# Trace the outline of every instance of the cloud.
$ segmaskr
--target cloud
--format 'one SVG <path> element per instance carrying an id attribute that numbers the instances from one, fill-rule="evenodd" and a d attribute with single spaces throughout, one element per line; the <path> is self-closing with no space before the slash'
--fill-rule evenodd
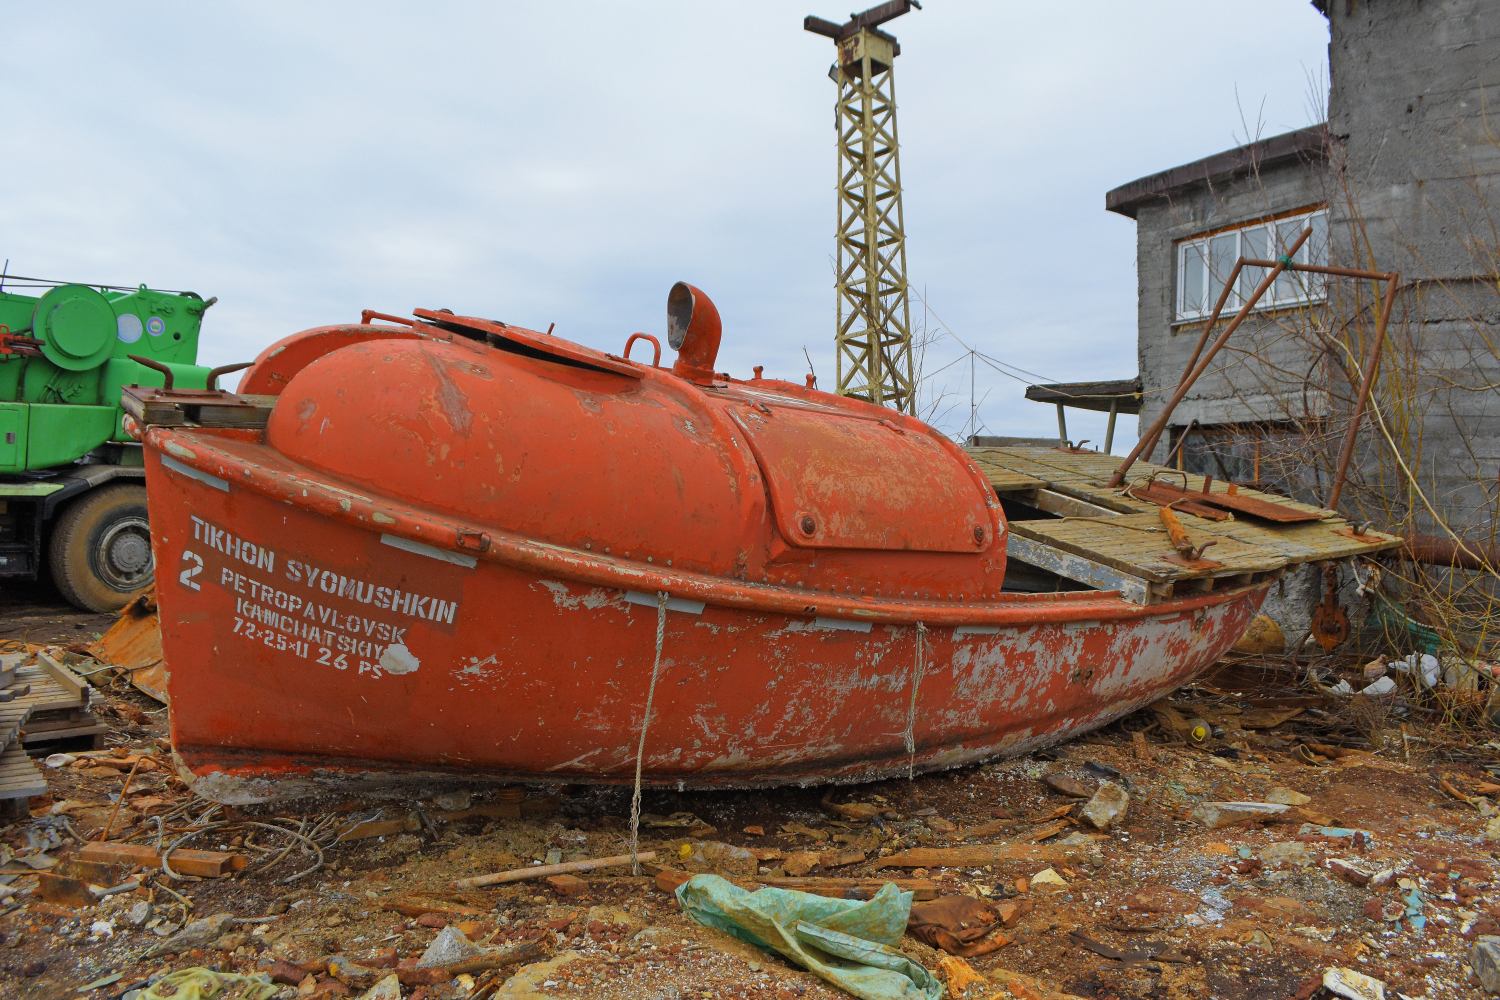
<path id="1" fill-rule="evenodd" d="M 0 252 L 19 273 L 198 290 L 221 299 L 206 321 L 205 361 L 244 360 L 300 327 L 355 318 L 359 310 L 441 306 L 545 328 L 615 351 L 633 329 L 661 330 L 666 289 L 681 277 L 708 290 L 726 317 L 725 367 L 801 376 L 806 346 L 825 386 L 832 385 L 834 178 L 832 44 L 799 28 L 808 3 L 617 5 L 601 1 L 542 4 L 261 3 L 32 6 L 7 13 L 8 54 L 0 73 L 13 138 L 0 205 Z M 958 336 L 1006 362 L 1062 380 L 1131 375 L 1135 370 L 1134 226 L 1102 211 L 1103 191 L 1129 179 L 1234 145 L 1244 138 L 1240 106 L 1270 134 L 1310 122 L 1307 75 L 1323 65 L 1327 27 L 1304 0 L 1245 7 L 1176 0 L 1149 6 L 1100 2 L 1061 6 L 935 1 L 892 26 L 904 48 L 896 70 L 911 282 Z M 1051 434 L 1052 410 L 1022 400 L 1020 384 L 984 368 L 976 372 L 984 427 L 999 434 Z M 961 363 L 933 388 L 962 396 L 955 433 L 968 413 L 968 370 Z M 929 370 L 963 354 L 949 339 L 928 349 Z"/>

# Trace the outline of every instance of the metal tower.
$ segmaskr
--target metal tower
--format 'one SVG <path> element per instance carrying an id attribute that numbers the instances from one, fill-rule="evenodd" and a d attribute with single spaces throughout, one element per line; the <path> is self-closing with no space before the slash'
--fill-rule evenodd
<path id="1" fill-rule="evenodd" d="M 892 62 L 900 51 L 896 38 L 876 27 L 921 6 L 916 0 L 892 0 L 855 15 L 841 25 L 812 16 L 804 18 L 804 29 L 834 39 L 839 57 L 829 73 L 838 88 L 835 116 L 838 150 L 838 206 L 836 295 L 837 393 L 912 413 L 916 407 Z"/>

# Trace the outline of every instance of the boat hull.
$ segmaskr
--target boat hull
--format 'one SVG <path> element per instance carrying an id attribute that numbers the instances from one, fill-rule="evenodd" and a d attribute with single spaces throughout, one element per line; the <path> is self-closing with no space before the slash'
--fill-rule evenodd
<path id="1" fill-rule="evenodd" d="M 228 802 L 266 799 L 361 775 L 606 783 L 632 781 L 648 697 L 653 704 L 641 767 L 646 784 L 690 787 L 862 781 L 945 768 L 1034 749 L 1108 723 L 1180 686 L 1217 659 L 1242 634 L 1265 594 L 1265 584 L 1139 608 L 1109 594 L 1009 595 L 981 606 L 862 606 L 804 595 L 794 612 L 783 588 L 718 589 L 654 566 L 625 573 L 576 553 L 539 551 L 525 557 L 499 543 L 482 552 L 434 544 L 441 520 L 234 458 L 232 441 L 181 443 L 157 428 L 148 440 L 148 475 L 174 747 L 202 793 Z"/>

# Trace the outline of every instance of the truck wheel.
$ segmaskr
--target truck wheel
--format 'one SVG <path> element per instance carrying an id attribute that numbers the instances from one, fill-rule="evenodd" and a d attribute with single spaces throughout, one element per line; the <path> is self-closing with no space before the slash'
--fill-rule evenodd
<path id="1" fill-rule="evenodd" d="M 96 489 L 67 507 L 53 525 L 49 549 L 49 567 L 55 584 L 63 597 L 76 606 L 95 612 L 115 611 L 154 582 L 154 565 L 149 536 L 146 489 L 141 485 L 117 484 Z"/>

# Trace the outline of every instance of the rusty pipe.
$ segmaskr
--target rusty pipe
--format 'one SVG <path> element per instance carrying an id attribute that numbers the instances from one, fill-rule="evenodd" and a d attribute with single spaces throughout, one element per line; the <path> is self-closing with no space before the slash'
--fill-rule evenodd
<path id="1" fill-rule="evenodd" d="M 370 309 L 366 309 L 361 312 L 361 325 L 369 325 L 376 319 L 409 327 L 416 325 L 411 318 L 398 316 Z"/>
<path id="2" fill-rule="evenodd" d="M 215 367 L 208 372 L 205 384 L 207 390 L 214 391 L 218 390 L 217 380 L 224 375 L 244 370 L 252 367 L 253 362 L 238 362 Z"/>
<path id="3" fill-rule="evenodd" d="M 1385 278 L 1387 286 L 1377 319 L 1375 331 L 1364 363 L 1361 383 L 1341 447 L 1326 507 L 1336 509 L 1352 458 L 1358 430 L 1374 386 L 1383 353 L 1388 323 L 1399 281 L 1399 275 L 1395 273 L 1380 274 L 1368 273 L 1358 277 Z"/>
<path id="4" fill-rule="evenodd" d="M 127 358 L 141 365 L 159 372 L 163 375 L 164 381 L 163 388 L 169 390 L 174 387 L 174 374 L 172 369 L 166 364 L 153 359 L 138 355 L 130 354 Z"/>
<path id="5" fill-rule="evenodd" d="M 714 303 L 703 291 L 687 283 L 678 281 L 670 290 L 668 301 L 668 343 L 679 353 L 671 371 L 678 376 L 698 384 L 710 384 L 714 381 L 716 360 L 722 334 L 722 323 Z"/>
<path id="6" fill-rule="evenodd" d="M 1249 298 L 1204 355 L 1186 372 L 1172 396 L 1146 434 L 1142 436 L 1110 478 L 1108 485 L 1115 488 L 1121 485 L 1130 467 L 1148 447 L 1153 447 L 1167 425 L 1174 410 L 1234 332 L 1243 322 L 1280 273 L 1291 263 L 1290 259 L 1311 236 L 1312 228 L 1307 227 L 1263 278 Z M 1227 291 L 1220 300 L 1227 298 Z"/>
<path id="7" fill-rule="evenodd" d="M 1495 572 L 1500 565 L 1500 544 L 1469 541 L 1459 541 L 1452 538 L 1420 534 L 1408 536 L 1403 543 L 1401 550 L 1402 557 L 1410 561 L 1431 565 L 1483 572 Z"/>

